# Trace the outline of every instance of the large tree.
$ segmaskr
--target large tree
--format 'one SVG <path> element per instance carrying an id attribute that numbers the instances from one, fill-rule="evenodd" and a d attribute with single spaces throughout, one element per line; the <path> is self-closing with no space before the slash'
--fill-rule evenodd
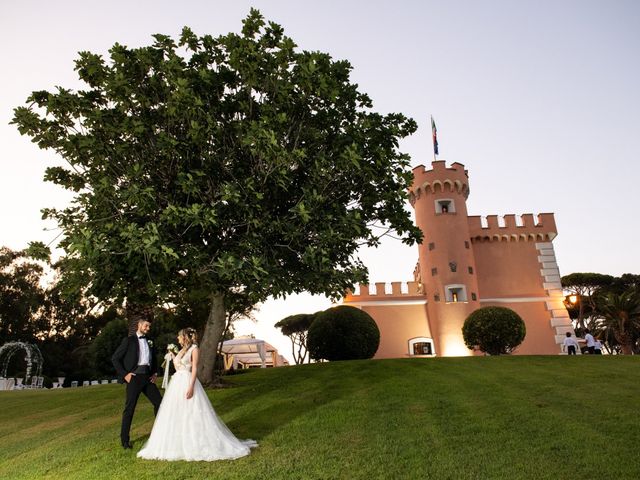
<path id="1" fill-rule="evenodd" d="M 51 326 L 45 313 L 47 309 L 47 293 L 42 284 L 42 278 L 44 274 L 43 265 L 34 261 L 25 251 L 15 251 L 5 247 L 0 247 L 0 346 L 8 341 L 21 341 L 32 342 L 39 338 L 44 338 L 48 336 Z"/>
<path id="2" fill-rule="evenodd" d="M 409 245 L 422 238 L 405 209 L 406 191 L 412 180 L 408 156 L 398 151 L 398 140 L 416 131 L 416 123 L 400 114 L 381 115 L 372 111 L 372 100 L 350 81 L 351 65 L 319 52 L 300 51 L 279 25 L 265 22 L 260 13 L 252 9 L 239 34 L 199 37 L 185 27 L 177 43 L 168 36 L 155 34 L 152 46 L 133 49 L 117 44 L 111 48 L 109 61 L 91 52 L 81 52 L 75 68 L 87 89 L 75 92 L 64 89 L 33 92 L 26 107 L 16 108 L 13 122 L 40 147 L 57 151 L 70 167 L 49 167 L 44 178 L 77 193 L 68 208 L 47 210 L 43 214 L 56 220 L 65 234 L 61 245 L 90 285 L 90 293 L 100 298 L 125 299 L 128 305 L 150 305 L 165 297 L 180 303 L 181 292 L 201 292 L 210 306 L 201 346 L 200 379 L 207 384 L 212 377 L 216 349 L 229 307 L 303 291 L 337 297 L 355 282 L 366 281 L 366 268 L 355 254 L 360 245 L 377 245 L 383 235 L 393 232 Z"/>
<path id="3" fill-rule="evenodd" d="M 579 328 L 582 332 L 586 327 L 585 320 L 585 316 L 593 314 L 596 308 L 595 299 L 596 294 L 602 290 L 612 285 L 614 277 L 610 275 L 588 272 L 576 272 L 562 277 L 561 280 L 563 289 L 570 293 L 570 297 L 575 295 L 575 300 L 569 302 L 568 308 L 571 315 L 576 321 Z"/>

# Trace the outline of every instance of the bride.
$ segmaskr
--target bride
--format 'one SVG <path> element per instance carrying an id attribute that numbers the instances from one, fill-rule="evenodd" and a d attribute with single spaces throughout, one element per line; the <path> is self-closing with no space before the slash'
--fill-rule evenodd
<path id="1" fill-rule="evenodd" d="M 139 458 L 166 460 L 208 461 L 224 459 L 233 459 L 248 455 L 251 448 L 258 445 L 254 440 L 239 441 L 217 416 L 202 386 L 196 376 L 196 367 L 198 363 L 199 351 L 196 331 L 190 327 L 179 331 L 178 341 L 182 348 L 178 354 L 172 357 L 176 372 L 171 378 L 163 398 L 148 441 L 137 454 Z"/>

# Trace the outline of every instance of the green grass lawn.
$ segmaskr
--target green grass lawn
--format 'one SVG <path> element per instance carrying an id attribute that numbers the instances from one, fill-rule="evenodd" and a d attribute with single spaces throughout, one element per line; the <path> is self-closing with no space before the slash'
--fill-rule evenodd
<path id="1" fill-rule="evenodd" d="M 119 385 L 104 385 L 76 389 L 0 392 L 0 478 L 123 478 L 305 479 L 586 479 L 640 479 L 640 423 L 638 415 L 640 399 L 640 359 L 635 357 L 482 357 L 340 362 L 255 371 L 230 378 L 235 388 L 207 391 L 216 411 L 239 438 L 255 438 L 261 445 L 247 457 L 233 461 L 205 462 L 167 462 L 139 460 L 135 456 L 151 430 L 153 418 L 150 403 L 141 397 L 132 428 L 133 451 L 124 451 L 119 444 L 120 415 L 124 400 L 124 388 Z"/>

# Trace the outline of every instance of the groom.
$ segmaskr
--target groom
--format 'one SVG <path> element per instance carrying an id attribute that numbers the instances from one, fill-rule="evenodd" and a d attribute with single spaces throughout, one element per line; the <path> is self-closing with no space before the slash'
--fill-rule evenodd
<path id="1" fill-rule="evenodd" d="M 146 339 L 146 335 L 151 327 L 151 323 L 143 319 L 139 319 L 136 333 L 124 339 L 112 356 L 112 362 L 117 372 L 119 379 L 119 383 L 126 383 L 126 400 L 122 418 L 121 433 L 121 441 L 123 448 L 128 449 L 132 448 L 129 436 L 134 411 L 140 394 L 144 393 L 154 406 L 154 415 L 158 410 L 162 399 L 159 391 L 155 384 L 157 373 L 157 363 L 151 342 Z"/>

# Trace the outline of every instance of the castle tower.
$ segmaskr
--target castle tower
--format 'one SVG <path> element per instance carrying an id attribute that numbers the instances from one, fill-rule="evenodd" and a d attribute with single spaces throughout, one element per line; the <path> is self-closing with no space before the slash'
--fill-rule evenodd
<path id="1" fill-rule="evenodd" d="M 461 330 L 467 316 L 480 307 L 474 255 L 471 245 L 466 200 L 469 194 L 468 173 L 462 164 L 455 162 L 448 169 L 444 161 L 433 161 L 431 170 L 426 170 L 424 166 L 413 168 L 414 180 L 410 193 L 410 200 L 415 212 L 416 224 L 423 231 L 424 239 L 419 248 L 419 260 L 415 275 L 427 300 L 427 309 L 431 333 L 435 344 L 435 354 L 439 356 L 450 356 L 471 355 L 464 343 Z"/>

